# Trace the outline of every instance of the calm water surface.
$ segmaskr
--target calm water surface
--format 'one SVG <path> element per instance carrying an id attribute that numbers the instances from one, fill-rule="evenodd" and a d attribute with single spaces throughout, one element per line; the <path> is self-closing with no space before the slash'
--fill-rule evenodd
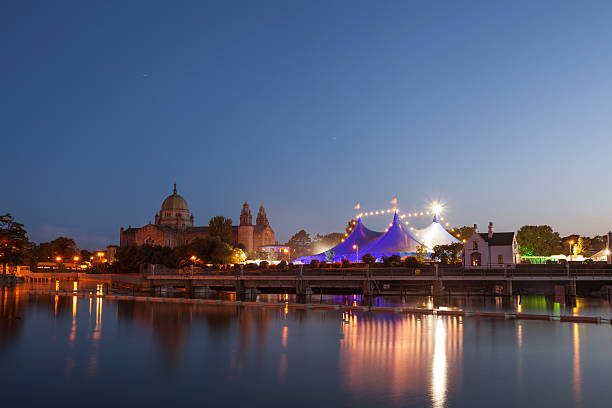
<path id="1" fill-rule="evenodd" d="M 597 325 L 548 322 L 362 313 L 168 304 L 160 304 L 32 294 L 24 287 L 0 288 L 0 400 L 3 406 L 42 406 L 72 403 L 85 406 L 175 406 L 180 404 L 230 406 L 341 406 L 444 407 L 501 406 L 610 407 L 612 394 L 609 384 L 612 374 L 612 327 L 608 324 Z M 580 299 L 577 306 L 599 315 L 609 314 L 609 304 Z M 535 297 L 522 299 L 522 307 L 557 309 L 555 302 Z"/>

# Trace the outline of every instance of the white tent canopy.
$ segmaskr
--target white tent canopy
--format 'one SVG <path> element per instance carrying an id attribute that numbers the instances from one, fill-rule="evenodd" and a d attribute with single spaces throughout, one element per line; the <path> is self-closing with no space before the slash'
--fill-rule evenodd
<path id="1" fill-rule="evenodd" d="M 433 250 L 434 247 L 438 245 L 447 245 L 462 242 L 453 236 L 441 225 L 437 216 L 435 216 L 432 223 L 426 227 L 417 231 L 416 238 L 426 246 L 429 250 Z"/>

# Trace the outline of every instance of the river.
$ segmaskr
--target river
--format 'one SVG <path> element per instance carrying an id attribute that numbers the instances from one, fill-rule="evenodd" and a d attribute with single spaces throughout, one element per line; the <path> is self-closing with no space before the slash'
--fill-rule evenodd
<path id="1" fill-rule="evenodd" d="M 493 319 L 468 317 L 309 310 L 150 303 L 81 297 L 32 294 L 24 284 L 11 288 L 0 288 L 0 397 L 4 407 L 67 404 L 94 406 L 260 406 L 440 407 L 505 406 L 608 407 L 612 392 L 607 384 L 612 376 L 612 325 Z M 526 297 L 509 306 L 564 313 L 581 311 L 610 317 L 610 304 L 599 299 L 578 299 L 575 306 L 558 305 L 553 298 Z M 476 299 L 472 301 L 470 308 L 495 309 L 496 302 Z M 335 299 L 344 302 L 357 301 L 348 296 Z M 450 299 L 450 304 L 467 301 Z"/>

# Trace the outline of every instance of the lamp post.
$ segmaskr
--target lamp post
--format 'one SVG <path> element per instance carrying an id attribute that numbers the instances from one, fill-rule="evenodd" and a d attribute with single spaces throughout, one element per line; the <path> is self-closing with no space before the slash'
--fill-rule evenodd
<path id="1" fill-rule="evenodd" d="M 569 241 L 570 253 L 570 260 L 572 256 L 572 247 L 574 243 L 574 241 L 572 240 Z"/>
<path id="2" fill-rule="evenodd" d="M 354 250 L 356 250 L 356 263 L 360 262 L 359 261 L 358 245 L 354 244 L 353 247 Z"/>
<path id="3" fill-rule="evenodd" d="M 74 262 L 74 266 L 75 270 L 78 270 L 77 263 L 80 259 L 80 257 L 78 256 L 74 256 L 73 258 Z"/>
<path id="4" fill-rule="evenodd" d="M 193 277 L 193 273 L 194 263 L 196 259 L 197 258 L 193 255 L 190 257 L 191 261 L 191 274 Z"/>

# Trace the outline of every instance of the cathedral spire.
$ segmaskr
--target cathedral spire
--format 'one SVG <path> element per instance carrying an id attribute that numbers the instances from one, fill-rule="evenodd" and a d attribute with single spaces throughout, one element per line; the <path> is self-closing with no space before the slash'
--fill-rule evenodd
<path id="1" fill-rule="evenodd" d="M 256 225 L 263 226 L 267 225 L 269 224 L 265 210 L 263 206 L 264 205 L 261 205 L 256 219 Z"/>

